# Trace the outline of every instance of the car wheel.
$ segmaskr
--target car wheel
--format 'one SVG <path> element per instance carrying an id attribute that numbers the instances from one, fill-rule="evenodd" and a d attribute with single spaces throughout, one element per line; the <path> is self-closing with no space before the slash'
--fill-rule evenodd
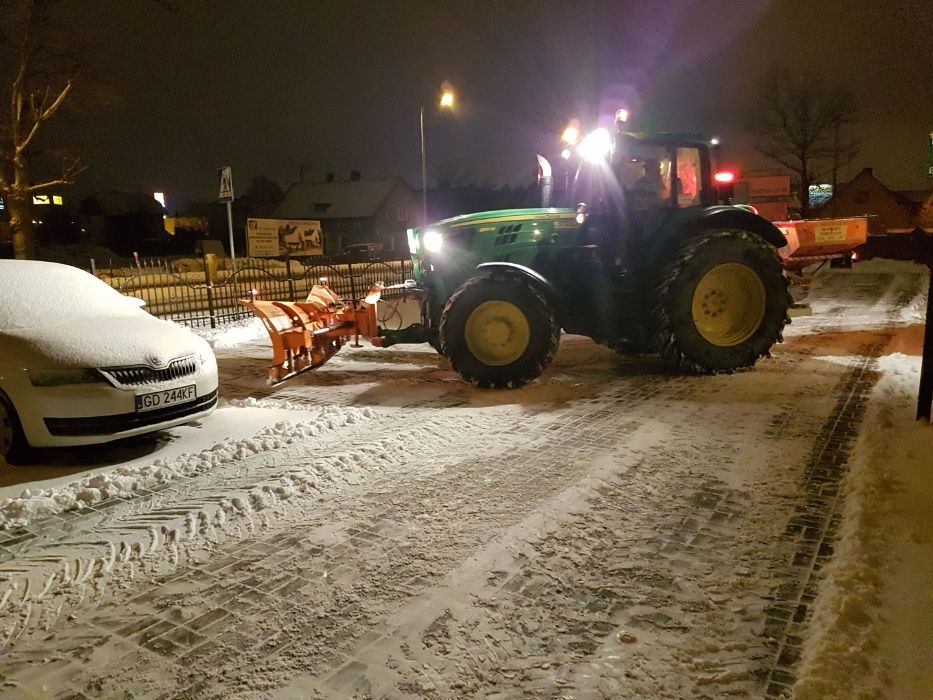
<path id="1" fill-rule="evenodd" d="M 21 455 L 26 443 L 17 414 L 6 394 L 0 393 L 0 455 L 8 462 Z"/>

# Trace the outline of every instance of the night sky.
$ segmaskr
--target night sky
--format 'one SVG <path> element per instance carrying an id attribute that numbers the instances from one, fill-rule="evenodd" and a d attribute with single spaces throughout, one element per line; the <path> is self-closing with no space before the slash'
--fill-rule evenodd
<path id="1" fill-rule="evenodd" d="M 267 175 L 286 189 L 304 164 L 306 180 L 360 169 L 365 177 L 403 175 L 415 189 L 420 186 L 418 111 L 425 104 L 429 179 L 444 171 L 476 183 L 524 184 L 533 178 L 535 152 L 556 156 L 558 135 L 568 118 L 578 117 L 585 126 L 607 120 L 623 100 L 636 112 L 636 127 L 701 132 L 723 136 L 725 157 L 744 167 L 774 167 L 749 150 L 742 134 L 743 115 L 761 77 L 774 63 L 821 73 L 828 81 L 849 84 L 860 101 L 861 156 L 841 174 L 843 180 L 869 164 L 891 188 L 906 189 L 933 186 L 923 173 L 928 135 L 933 128 L 933 4 L 898 0 L 763 1 L 729 0 L 566 2 L 504 0 L 463 2 L 400 0 L 367 1 L 191 0 L 173 14 L 148 3 L 87 0 L 77 4 L 105 38 L 94 58 L 121 97 L 121 105 L 66 115 L 57 127 L 84 155 L 90 170 L 81 175 L 74 196 L 98 189 L 165 190 L 170 210 L 190 200 L 216 197 L 215 168 L 231 164 L 238 192 L 256 175 Z M 460 102 L 456 115 L 433 109 L 437 90 L 444 79 L 456 85 Z"/>

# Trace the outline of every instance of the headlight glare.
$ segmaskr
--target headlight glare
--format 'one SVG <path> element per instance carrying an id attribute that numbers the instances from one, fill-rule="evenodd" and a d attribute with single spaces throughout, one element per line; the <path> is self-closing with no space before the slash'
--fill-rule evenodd
<path id="1" fill-rule="evenodd" d="M 425 250 L 432 253 L 439 253 L 443 244 L 443 237 L 441 233 L 433 229 L 425 232 L 422 239 Z"/>

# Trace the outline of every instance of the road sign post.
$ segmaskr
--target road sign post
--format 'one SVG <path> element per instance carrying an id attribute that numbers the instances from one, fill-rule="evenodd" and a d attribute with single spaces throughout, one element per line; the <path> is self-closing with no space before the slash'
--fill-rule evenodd
<path id="1" fill-rule="evenodd" d="M 233 182 L 232 177 L 232 170 L 230 166 L 225 166 L 218 169 L 219 188 L 218 201 L 226 203 L 231 265 L 233 267 L 235 263 L 235 254 L 232 219 L 232 202 L 234 198 Z"/>
<path id="2" fill-rule="evenodd" d="M 933 179 L 933 131 L 929 135 L 928 149 L 926 166 L 927 176 Z"/>
<path id="3" fill-rule="evenodd" d="M 931 411 L 933 411 L 933 264 L 930 268 L 930 282 L 928 288 L 928 293 L 925 322 L 923 347 L 922 354 L 916 419 L 931 422 Z"/>

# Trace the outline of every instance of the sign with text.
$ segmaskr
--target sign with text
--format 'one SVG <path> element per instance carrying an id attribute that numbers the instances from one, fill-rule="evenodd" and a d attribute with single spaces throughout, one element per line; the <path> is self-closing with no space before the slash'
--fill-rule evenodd
<path id="1" fill-rule="evenodd" d="M 223 202 L 233 202 L 234 196 L 232 174 L 232 170 L 230 166 L 226 166 L 218 169 L 219 190 L 218 201 Z"/>
<path id="2" fill-rule="evenodd" d="M 320 221 L 310 220 L 258 219 L 248 218 L 246 230 L 248 257 L 275 257 L 287 254 L 300 255 L 323 255 L 323 239 Z"/>
<path id="3" fill-rule="evenodd" d="M 829 221 L 817 222 L 814 226 L 814 238 L 817 243 L 840 242 L 847 240 L 847 224 L 843 221 L 837 222 Z"/>

